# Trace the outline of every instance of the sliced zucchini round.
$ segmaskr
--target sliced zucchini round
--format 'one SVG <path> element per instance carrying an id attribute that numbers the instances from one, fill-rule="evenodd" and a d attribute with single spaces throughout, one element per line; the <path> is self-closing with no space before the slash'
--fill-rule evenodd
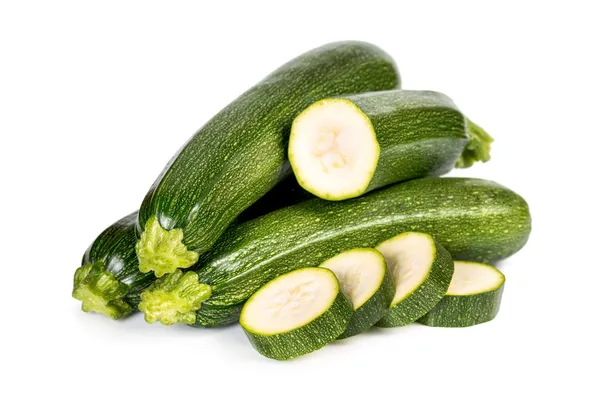
<path id="1" fill-rule="evenodd" d="M 345 329 L 353 314 L 352 303 L 342 292 L 335 274 L 330 270 L 323 268 L 302 268 L 282 275 L 272 280 L 259 289 L 245 304 L 241 312 L 240 323 L 253 346 L 258 352 L 267 357 L 280 360 L 291 359 L 319 349 L 339 337 Z"/>
<path id="2" fill-rule="evenodd" d="M 366 331 L 385 315 L 394 296 L 395 288 L 392 278 L 387 269 L 385 259 L 380 252 L 372 248 L 356 248 L 339 254 L 323 262 L 321 266 L 333 271 L 338 279 L 344 293 L 353 304 L 354 312 L 348 325 L 339 338 L 346 338 Z"/>
<path id="3" fill-rule="evenodd" d="M 406 232 L 385 241 L 376 247 L 383 255 L 390 270 L 395 284 L 395 294 L 387 313 L 376 325 L 382 327 L 395 327 L 407 325 L 415 321 L 432 309 L 445 295 L 452 279 L 453 271 L 453 261 L 448 251 L 444 248 L 429 234 L 413 232 Z"/>
<path id="4" fill-rule="evenodd" d="M 324 99 L 313 104 L 296 117 L 292 125 L 288 151 L 289 160 L 298 182 L 304 189 L 321 198 L 329 200 L 342 200 L 355 197 L 365 192 L 375 172 L 379 159 L 380 149 L 373 126 L 370 120 L 352 101 L 340 98 Z"/>
<path id="5" fill-rule="evenodd" d="M 457 261 L 454 264 L 454 274 L 449 288 L 445 297 L 430 311 L 418 320 L 422 324 L 435 327 L 468 327 L 493 320 L 499 311 L 505 279 L 504 275 L 494 267 L 482 263 Z"/>

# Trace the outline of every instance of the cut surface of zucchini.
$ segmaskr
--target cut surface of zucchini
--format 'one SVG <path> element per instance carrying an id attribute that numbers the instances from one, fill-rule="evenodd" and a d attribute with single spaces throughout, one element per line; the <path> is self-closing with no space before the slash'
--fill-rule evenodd
<path id="1" fill-rule="evenodd" d="M 434 307 L 445 295 L 451 282 L 453 271 L 453 264 L 450 254 L 429 234 L 413 232 L 406 232 L 385 241 L 376 247 L 384 256 L 395 283 L 395 294 L 388 312 L 376 325 L 386 327 L 403 326 L 415 321 Z"/>
<path id="2" fill-rule="evenodd" d="M 301 113 L 293 122 L 288 150 L 290 162 L 299 183 L 306 190 L 324 199 L 333 200 L 342 200 L 357 196 L 366 190 L 375 172 L 378 163 L 380 150 L 374 129 L 369 118 L 350 100 L 340 98 L 319 100 Z"/>
<path id="3" fill-rule="evenodd" d="M 353 304 L 354 313 L 346 329 L 339 338 L 345 338 L 366 331 L 385 315 L 388 309 L 395 292 L 393 281 L 387 269 L 385 259 L 380 252 L 372 248 L 356 248 L 339 254 L 322 263 L 321 266 L 333 271 L 338 279 L 344 293 Z"/>
<path id="4" fill-rule="evenodd" d="M 466 327 L 490 321 L 495 318 L 499 310 L 505 279 L 504 275 L 494 267 L 481 263 L 460 261 L 456 261 L 454 274 L 446 296 L 430 311 L 418 321 L 423 324 L 436 327 Z"/>
<path id="5" fill-rule="evenodd" d="M 461 261 L 457 261 L 453 263 L 455 268 L 453 277 L 448 290 L 447 295 L 455 296 L 472 295 L 495 290 L 502 286 L 505 280 L 505 276 L 497 269 L 489 265 L 481 263 Z"/>
<path id="6" fill-rule="evenodd" d="M 256 292 L 246 303 L 241 312 L 240 323 L 253 346 L 263 355 L 275 359 L 290 359 L 316 350 L 337 338 L 345 329 L 352 315 L 353 310 L 352 303 L 342 292 L 335 274 L 330 270 L 323 268 L 301 268 L 273 279 Z"/>

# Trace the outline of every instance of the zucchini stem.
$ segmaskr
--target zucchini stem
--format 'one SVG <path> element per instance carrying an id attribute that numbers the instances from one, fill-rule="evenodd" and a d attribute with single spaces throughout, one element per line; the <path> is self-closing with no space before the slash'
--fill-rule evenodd
<path id="1" fill-rule="evenodd" d="M 107 271 L 102 261 L 88 264 L 77 269 L 74 278 L 74 285 L 72 295 L 75 299 L 82 301 L 82 310 L 86 312 L 94 312 L 103 314 L 115 320 L 119 319 L 128 315 L 134 311 L 133 307 L 122 298 L 128 293 L 129 286 L 117 280 L 112 273 Z"/>
<path id="2" fill-rule="evenodd" d="M 479 126 L 467 118 L 467 130 L 470 140 L 456 164 L 456 168 L 467 168 L 471 166 L 477 161 L 486 162 L 490 160 L 490 156 L 491 144 L 494 140 L 488 133 Z"/>
<path id="3" fill-rule="evenodd" d="M 198 253 L 193 251 L 189 251 L 183 242 L 183 230 L 179 229 L 175 229 L 167 230 L 162 227 L 157 218 L 153 216 L 146 222 L 145 229 L 136 245 L 136 251 L 139 261 L 139 271 L 146 273 L 152 270 L 156 277 L 161 277 L 165 274 L 172 273 L 179 268 L 187 268 L 196 263 L 199 257 Z"/>
<path id="4" fill-rule="evenodd" d="M 189 324 L 195 323 L 196 319 L 196 311 L 202 306 L 202 302 L 209 298 L 212 292 L 211 286 L 199 282 L 197 273 L 190 271 L 184 273 L 179 269 L 172 273 L 167 275 L 157 280 L 146 290 L 141 295 L 141 301 L 139 305 L 139 310 L 144 313 L 146 322 L 150 323 L 154 323 L 158 321 L 165 325 L 170 325 L 178 323 Z"/>

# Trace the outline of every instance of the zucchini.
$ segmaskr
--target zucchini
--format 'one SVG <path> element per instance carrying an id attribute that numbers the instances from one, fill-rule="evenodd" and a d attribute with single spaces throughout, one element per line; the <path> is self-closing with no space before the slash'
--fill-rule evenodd
<path id="1" fill-rule="evenodd" d="M 280 360 L 291 359 L 311 352 L 321 348 L 341 335 L 351 318 L 353 311 L 352 303 L 343 293 L 334 273 L 330 270 L 323 268 L 302 268 L 277 277 L 260 288 L 246 303 L 241 312 L 240 323 L 251 343 L 258 352 L 267 357 Z"/>
<path id="2" fill-rule="evenodd" d="M 297 116 L 292 125 L 288 152 L 290 163 L 299 184 L 310 193 L 327 200 L 345 200 L 393 183 L 421 177 L 442 175 L 448 172 L 456 165 L 467 167 L 477 160 L 489 161 L 489 149 L 492 138 L 483 130 L 465 118 L 450 98 L 440 93 L 425 91 L 392 90 L 319 100 Z"/>
<path id="3" fill-rule="evenodd" d="M 338 279 L 344 293 L 353 303 L 354 313 L 345 331 L 340 335 L 340 339 L 349 337 L 363 332 L 369 329 L 386 314 L 394 296 L 395 290 L 394 282 L 386 266 L 386 261 L 381 253 L 372 248 L 356 248 L 337 255 L 322 263 L 321 266 L 332 270 Z"/>
<path id="4" fill-rule="evenodd" d="M 140 301 L 140 293 L 150 285 L 154 279 L 153 275 L 140 272 L 138 268 L 138 260 L 135 252 L 137 211 L 119 220 L 102 232 L 94 241 L 86 251 L 83 257 L 82 264 L 75 272 L 72 296 L 82 302 L 82 310 L 86 312 L 94 312 L 103 314 L 113 319 L 119 319 L 127 316 L 136 310 Z"/>
<path id="5" fill-rule="evenodd" d="M 238 322 L 244 303 L 240 303 L 235 305 L 224 307 L 214 307 L 210 305 L 203 304 L 200 309 L 196 311 L 196 319 L 192 326 L 195 327 L 217 327 L 232 324 Z"/>
<path id="6" fill-rule="evenodd" d="M 452 279 L 454 267 L 451 255 L 429 234 L 413 232 L 407 232 L 398 235 L 379 244 L 377 248 L 383 255 L 394 279 L 395 285 L 395 294 L 387 314 L 376 324 L 380 327 L 399 327 L 412 323 L 432 309 L 445 295 Z"/>
<path id="7" fill-rule="evenodd" d="M 286 148 L 292 119 L 308 105 L 321 98 L 341 94 L 391 89 L 399 86 L 399 78 L 392 58 L 375 46 L 360 42 L 340 42 L 330 44 L 310 51 L 287 63 L 243 94 L 214 117 L 187 142 L 171 160 L 152 186 L 140 208 L 138 227 L 140 238 L 136 248 L 140 263 L 139 269 L 144 272 L 152 271 L 159 277 L 180 268 L 188 268 L 196 262 L 199 255 L 207 251 L 238 216 L 285 177 Z"/>
<path id="8" fill-rule="evenodd" d="M 203 303 L 215 307 L 228 307 L 245 301 L 266 282 L 301 265 L 315 266 L 343 251 L 359 247 L 373 247 L 385 240 L 406 231 L 417 231 L 431 234 L 450 252 L 454 259 L 489 262 L 505 258 L 518 251 L 527 241 L 531 228 L 531 220 L 527 204 L 519 195 L 496 183 L 480 179 L 431 177 L 409 181 L 372 192 L 362 197 L 340 202 L 330 202 L 315 198 L 268 214 L 264 216 L 230 228 L 208 253 L 204 254 L 192 271 L 199 276 L 198 282 L 211 285 L 211 297 Z M 153 311 L 141 310 L 146 313 Z"/>
<path id="9" fill-rule="evenodd" d="M 494 320 L 499 310 L 504 287 L 505 277 L 499 270 L 486 264 L 461 261 L 455 261 L 454 265 L 455 269 L 451 283 L 446 295 L 432 310 L 418 320 L 422 324 L 435 327 L 467 327 Z"/>

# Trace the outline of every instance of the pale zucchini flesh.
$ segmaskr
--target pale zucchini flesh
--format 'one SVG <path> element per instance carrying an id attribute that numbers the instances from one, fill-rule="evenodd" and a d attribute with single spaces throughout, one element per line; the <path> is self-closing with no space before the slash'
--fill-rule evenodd
<path id="1" fill-rule="evenodd" d="M 325 99 L 311 105 L 294 120 L 291 131 L 288 155 L 298 183 L 305 189 L 322 198 L 330 200 L 341 200 L 355 197 L 366 191 L 377 167 L 380 150 L 374 129 L 368 117 L 351 101 L 344 99 Z"/>
<path id="2" fill-rule="evenodd" d="M 354 313 L 346 329 L 339 338 L 345 338 L 358 334 L 367 330 L 371 327 L 386 314 L 394 294 L 394 286 L 392 278 L 388 271 L 385 260 L 382 254 L 373 248 L 356 248 L 339 254 L 322 263 L 321 266 L 332 270 L 338 279 L 344 293 L 353 304 Z"/>
<path id="3" fill-rule="evenodd" d="M 250 341 L 257 351 L 267 357 L 275 359 L 291 359 L 314 351 L 339 337 L 345 329 L 352 315 L 353 309 L 351 301 L 344 295 L 335 274 L 331 270 L 323 268 L 302 268 L 282 275 L 272 280 L 259 289 L 246 303 L 241 312 L 240 323 Z"/>
<path id="4" fill-rule="evenodd" d="M 395 284 L 395 293 L 390 308 L 387 313 L 376 325 L 383 327 L 395 327 L 402 326 L 412 323 L 432 309 L 445 295 L 451 282 L 453 271 L 453 264 L 450 254 L 429 234 L 413 232 L 406 232 L 398 235 L 381 243 L 375 248 L 383 254 Z"/>
<path id="5" fill-rule="evenodd" d="M 487 322 L 495 318 L 499 310 L 505 279 L 504 275 L 497 269 L 489 265 L 474 262 L 456 261 L 454 264 L 455 268 L 452 280 L 446 295 L 432 310 L 419 319 L 420 323 L 430 326 L 439 327 L 467 327 Z"/>

